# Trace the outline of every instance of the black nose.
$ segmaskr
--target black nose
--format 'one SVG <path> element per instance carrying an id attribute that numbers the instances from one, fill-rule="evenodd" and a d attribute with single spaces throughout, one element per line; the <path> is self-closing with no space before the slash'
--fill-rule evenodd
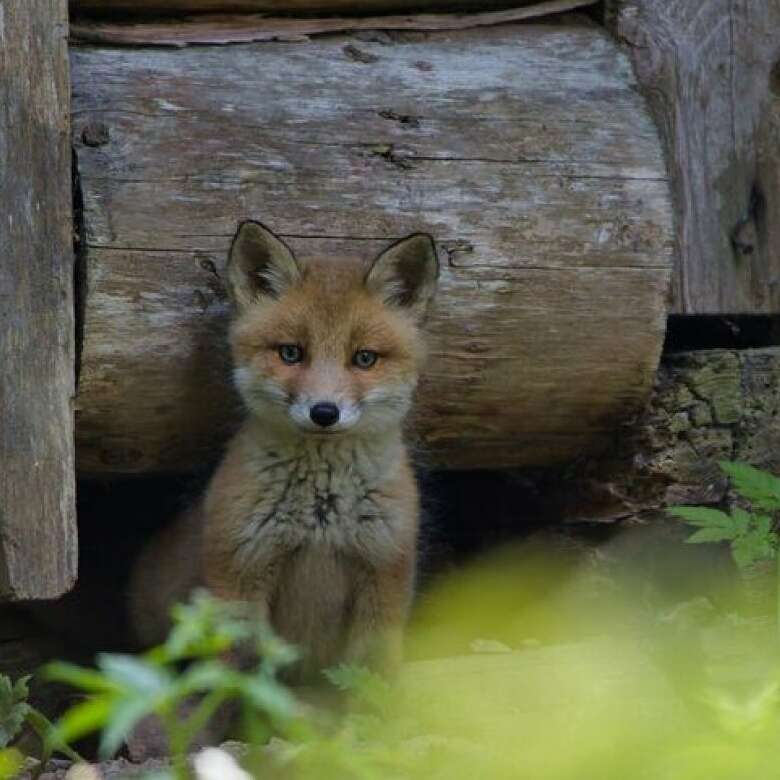
<path id="1" fill-rule="evenodd" d="M 320 402 L 313 405 L 310 410 L 310 418 L 316 424 L 322 427 L 328 427 L 338 422 L 340 414 L 338 406 L 332 403 L 324 402 Z"/>

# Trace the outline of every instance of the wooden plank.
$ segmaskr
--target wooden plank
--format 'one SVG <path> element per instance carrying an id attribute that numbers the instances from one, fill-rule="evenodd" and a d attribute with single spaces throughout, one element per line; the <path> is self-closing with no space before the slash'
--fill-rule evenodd
<path id="1" fill-rule="evenodd" d="M 302 42 L 307 36 L 340 32 L 366 31 L 378 40 L 390 40 L 386 32 L 453 30 L 496 25 L 569 11 L 592 4 L 591 0 L 548 0 L 517 9 L 480 13 L 457 14 L 449 13 L 361 17 L 295 18 L 246 14 L 238 15 L 206 15 L 151 23 L 142 20 L 138 23 L 88 20 L 72 23 L 70 33 L 71 42 L 122 45 L 169 46 L 240 43 L 277 40 L 295 42 Z"/>
<path id="2" fill-rule="evenodd" d="M 461 0 L 455 4 L 450 0 L 70 0 L 71 11 L 75 14 L 83 13 L 110 16 L 120 16 L 129 14 L 234 13 L 269 13 L 295 16 L 321 13 L 366 16 L 377 13 L 402 12 L 448 11 L 454 7 L 462 9 L 487 10 L 535 5 L 540 0 Z"/>
<path id="3" fill-rule="evenodd" d="M 69 97 L 67 49 L 67 10 L 64 0 L 11 0 L 0 5 L 0 254 L 3 270 L 0 276 L 0 363 L 3 373 L 0 389 L 0 599 L 27 599 L 59 596 L 73 584 L 76 568 L 76 544 L 72 397 L 74 390 L 73 264 L 71 197 L 71 158 L 68 121 Z"/>
<path id="4" fill-rule="evenodd" d="M 777 140 L 780 135 L 780 79 L 777 65 L 780 48 L 780 4 L 775 0 L 703 0 L 693 3 L 658 0 L 624 0 L 619 3 L 615 25 L 618 36 L 628 44 L 639 79 L 665 137 L 679 213 L 677 230 L 678 262 L 673 281 L 673 310 L 682 313 L 775 313 L 780 310 L 780 157 Z"/>
<path id="5" fill-rule="evenodd" d="M 232 420 L 223 332 L 227 310 L 221 278 L 229 242 L 239 218 L 260 218 L 303 254 L 372 256 L 391 239 L 416 230 L 429 230 L 439 241 L 443 271 L 439 301 L 430 323 L 432 354 L 421 390 L 417 426 L 425 459 L 435 464 L 471 468 L 559 462 L 606 444 L 618 422 L 643 403 L 652 381 L 662 341 L 671 246 L 671 213 L 660 143 L 634 83 L 630 65 L 607 35 L 588 26 L 506 26 L 436 34 L 408 43 L 375 43 L 334 35 L 304 43 L 139 51 L 84 47 L 73 49 L 74 124 L 85 207 L 88 276 L 77 432 L 80 468 L 92 473 L 185 469 L 209 458 Z M 351 46 L 368 55 L 360 60 L 345 53 Z"/>

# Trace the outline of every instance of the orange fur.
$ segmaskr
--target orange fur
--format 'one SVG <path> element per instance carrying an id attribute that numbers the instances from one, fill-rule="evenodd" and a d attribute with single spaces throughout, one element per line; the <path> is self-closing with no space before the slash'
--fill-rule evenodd
<path id="1" fill-rule="evenodd" d="M 252 601 L 281 635 L 304 651 L 299 674 L 306 676 L 344 659 L 393 665 L 399 659 L 401 634 L 414 586 L 419 511 L 417 488 L 400 432 L 425 354 L 418 323 L 434 290 L 437 270 L 434 247 L 428 237 L 414 236 L 382 253 L 370 270 L 349 262 L 311 262 L 301 267 L 278 239 L 256 223 L 244 223 L 236 237 L 229 262 L 231 293 L 238 309 L 230 333 L 236 383 L 250 415 L 231 443 L 200 504 L 151 544 L 136 566 L 130 602 L 141 641 L 148 644 L 162 638 L 171 601 L 184 598 L 196 582 L 204 583 L 219 597 Z M 311 409 L 319 402 L 333 403 L 340 413 L 336 423 L 320 428 Z M 289 365 L 280 355 L 282 345 L 297 345 L 301 360 Z M 359 349 L 378 354 L 375 364 L 367 368 L 354 364 Z"/>

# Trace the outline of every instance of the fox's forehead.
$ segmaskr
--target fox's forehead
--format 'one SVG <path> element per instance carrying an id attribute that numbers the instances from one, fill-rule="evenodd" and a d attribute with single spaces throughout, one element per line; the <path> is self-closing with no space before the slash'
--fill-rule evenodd
<path id="1" fill-rule="evenodd" d="M 303 279 L 285 292 L 275 301 L 250 308 L 237 324 L 234 335 L 243 345 L 256 347 L 287 342 L 305 344 L 311 353 L 339 353 L 351 348 L 369 348 L 393 352 L 406 351 L 402 345 L 411 339 L 414 325 L 396 312 L 391 310 L 374 294 L 368 291 L 365 285 L 366 265 L 357 258 L 335 260 L 312 260 L 303 264 Z"/>

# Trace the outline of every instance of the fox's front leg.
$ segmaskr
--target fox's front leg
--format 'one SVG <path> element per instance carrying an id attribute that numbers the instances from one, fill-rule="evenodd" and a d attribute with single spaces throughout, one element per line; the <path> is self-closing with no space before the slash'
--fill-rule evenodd
<path id="1" fill-rule="evenodd" d="M 401 559 L 386 567 L 369 569 L 356 580 L 346 644 L 345 657 L 346 662 L 366 665 L 375 670 L 387 674 L 394 674 L 400 667 L 403 657 L 403 633 L 413 595 L 415 575 L 415 560 L 410 556 Z"/>
<path id="2" fill-rule="evenodd" d="M 216 567 L 207 570 L 206 582 L 209 592 L 217 598 L 226 602 L 243 605 L 242 619 L 249 621 L 253 624 L 264 623 L 273 629 L 271 621 L 271 597 L 277 586 L 280 566 L 278 561 L 271 561 L 263 569 L 248 581 L 245 576 L 242 580 L 230 575 L 230 570 Z M 250 669 L 258 662 L 257 649 L 240 642 L 224 653 L 223 659 L 231 665 L 240 669 Z M 249 636 L 257 635 L 250 629 Z"/>

